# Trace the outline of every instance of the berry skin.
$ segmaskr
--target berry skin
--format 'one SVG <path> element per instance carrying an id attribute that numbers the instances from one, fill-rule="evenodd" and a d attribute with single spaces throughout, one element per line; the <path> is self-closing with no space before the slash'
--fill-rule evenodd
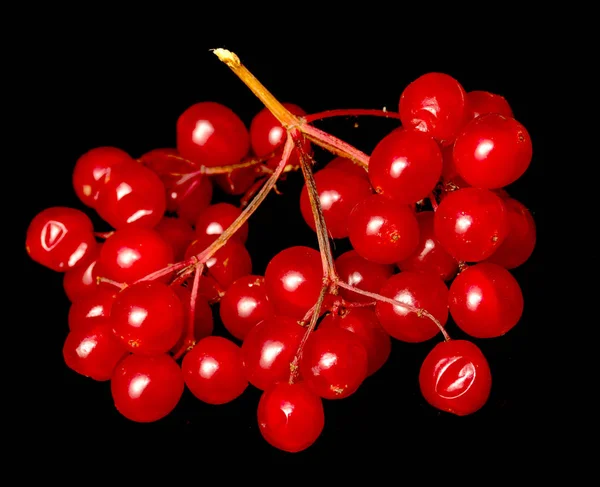
<path id="1" fill-rule="evenodd" d="M 513 111 L 505 98 L 499 95 L 484 91 L 472 91 L 467 93 L 467 102 L 473 118 L 492 113 L 500 114 L 506 117 L 513 117 Z"/>
<path id="2" fill-rule="evenodd" d="M 290 367 L 305 330 L 294 319 L 284 316 L 277 316 L 266 319 L 255 326 L 247 333 L 241 348 L 243 363 L 246 377 L 251 384 L 260 389 L 264 390 L 277 381 L 288 380 L 290 373 Z"/>
<path id="3" fill-rule="evenodd" d="M 434 231 L 434 212 L 430 211 L 424 211 L 416 214 L 419 223 L 420 235 L 419 245 L 413 254 L 408 258 L 398 263 L 398 267 L 403 271 L 424 272 L 431 272 L 445 281 L 452 279 L 456 275 L 458 268 L 458 262 L 441 246 L 436 237 Z"/>
<path id="4" fill-rule="evenodd" d="M 319 324 L 319 330 L 324 330 L 330 328 L 340 328 L 352 332 L 358 337 L 366 351 L 368 360 L 367 376 L 372 375 L 383 366 L 390 356 L 391 350 L 391 340 L 389 335 L 381 326 L 374 311 L 366 308 L 352 308 L 354 309 L 343 310 L 339 313 L 332 313 L 327 315 Z"/>
<path id="5" fill-rule="evenodd" d="M 243 370 L 240 347 L 229 340 L 216 336 L 212 336 L 200 340 L 191 351 L 184 356 L 182 363 L 182 370 L 185 383 L 194 396 L 206 403 L 217 405 L 231 402 L 242 394 L 248 386 Z"/>
<path id="6" fill-rule="evenodd" d="M 180 218 L 164 217 L 153 229 L 170 245 L 173 250 L 174 257 L 174 261 L 178 262 L 183 260 L 186 251 L 189 246 L 195 239 L 196 235 L 191 225 L 184 220 Z"/>
<path id="7" fill-rule="evenodd" d="M 362 177 L 358 177 L 351 173 L 340 170 L 326 168 L 315 173 L 314 178 L 328 232 L 332 238 L 344 238 L 348 236 L 347 228 L 349 215 L 356 204 L 372 194 L 370 183 Z M 300 210 L 305 221 L 314 232 L 316 228 L 306 184 L 301 191 L 300 204 Z"/>
<path id="8" fill-rule="evenodd" d="M 76 301 L 94 291 L 98 286 L 93 272 L 98 259 L 102 244 L 98 244 L 93 251 L 87 254 L 84 260 L 79 263 L 76 267 L 64 273 L 63 282 L 63 287 L 68 298 L 72 302 Z"/>
<path id="9" fill-rule="evenodd" d="M 371 183 L 376 192 L 393 198 L 399 203 L 409 204 L 418 202 L 429 195 L 436 185 L 442 173 L 442 154 L 438 145 L 432 137 L 425 133 L 408 130 L 394 130 L 377 144 L 370 157 L 368 173 Z"/>
<path id="10" fill-rule="evenodd" d="M 367 180 L 369 180 L 368 172 L 362 167 L 351 160 L 343 157 L 338 156 L 332 160 L 328 164 L 327 162 L 326 168 L 330 169 L 334 169 L 341 170 L 347 173 L 355 175 Z"/>
<path id="11" fill-rule="evenodd" d="M 226 194 L 235 195 L 243 195 L 250 189 L 260 175 L 258 170 L 258 166 L 249 166 L 251 167 L 239 168 L 227 173 L 213 176 L 214 183 L 220 187 Z"/>
<path id="12" fill-rule="evenodd" d="M 52 207 L 42 211 L 35 216 L 30 223 L 26 233 L 26 251 L 32 260 L 56 272 L 65 272 L 74 268 L 85 261 L 87 256 L 93 254 L 96 250 L 97 243 L 94 236 L 92 223 L 88 216 L 80 210 L 64 207 Z"/>
<path id="13" fill-rule="evenodd" d="M 354 393 L 366 378 L 368 367 L 368 357 L 367 352 L 360 339 L 356 334 L 342 328 L 333 327 L 323 329 L 319 328 L 310 335 L 304 348 L 300 365 L 300 375 L 310 389 L 322 398 L 329 399 L 343 399 Z"/>
<path id="14" fill-rule="evenodd" d="M 110 314 L 114 334 L 118 337 L 123 345 L 131 352 L 144 355 L 155 355 L 168 352 L 175 345 L 182 334 L 184 319 L 183 305 L 177 295 L 169 286 L 157 281 L 145 281 L 131 285 L 120 292 L 113 304 Z"/>
<path id="15" fill-rule="evenodd" d="M 199 294 L 195 304 L 194 317 L 194 333 L 193 340 L 198 341 L 213 334 L 214 324 L 212 310 L 205 297 Z M 184 346 L 187 335 L 189 323 L 189 319 L 191 296 L 191 291 L 181 285 L 171 287 L 181 302 L 183 310 L 184 323 L 181 335 L 177 343 L 172 347 L 171 352 L 176 353 Z"/>
<path id="16" fill-rule="evenodd" d="M 261 396 L 258 407 L 257 416 L 260 431 L 265 440 L 274 447 L 283 451 L 294 453 L 307 449 L 318 439 L 324 427 L 324 412 L 322 400 L 315 394 L 302 382 L 291 384 L 281 382 L 267 389 Z"/>
<path id="17" fill-rule="evenodd" d="M 101 318 L 89 326 L 84 326 L 69 332 L 63 347 L 63 357 L 67 366 L 77 373 L 97 381 L 106 381 L 110 379 L 117 364 L 127 355 L 127 351 L 114 336 L 109 321 L 105 318 Z"/>
<path id="18" fill-rule="evenodd" d="M 92 292 L 72 303 L 69 309 L 68 318 L 68 326 L 71 331 L 75 330 L 88 328 L 90 323 L 109 317 L 113 305 L 119 290 L 117 287 L 111 285 L 106 287 L 97 286 Z"/>
<path id="19" fill-rule="evenodd" d="M 495 264 L 487 263 L 480 263 L 466 269 L 458 275 L 451 285 L 449 295 L 449 307 L 451 315 L 459 328 L 470 336 L 478 338 L 493 338 L 503 335 L 512 329 L 520 320 L 524 306 L 524 300 L 519 284 L 509 271 Z"/>
<path id="20" fill-rule="evenodd" d="M 471 342 L 463 340 L 451 340 L 437 344 L 426 357 L 420 369 L 419 382 L 422 395 L 430 405 L 440 410 L 460 416 L 468 415 L 476 412 L 486 403 L 490 395 L 492 379 L 489 364 L 479 348 Z"/>
<path id="21" fill-rule="evenodd" d="M 383 282 L 393 274 L 395 268 L 391 265 L 374 263 L 367 260 L 362 257 L 354 250 L 350 250 L 340 255 L 335 261 L 335 267 L 338 273 L 340 280 L 359 289 L 370 292 L 377 293 Z M 340 287 L 340 293 L 342 298 L 351 302 L 364 303 L 373 302 L 372 298 L 354 292 Z"/>
<path id="22" fill-rule="evenodd" d="M 384 264 L 393 264 L 410 256 L 416 248 L 419 242 L 419 226 L 414 211 L 407 205 L 400 205 L 391 198 L 381 195 L 371 195 L 363 200 L 354 207 L 348 219 L 348 231 L 351 244 L 358 254 L 365 259 L 375 263 Z"/>
<path id="23" fill-rule="evenodd" d="M 164 354 L 152 356 L 144 356 L 132 354 L 121 361 L 115 370 L 111 379 L 111 392 L 116 409 L 129 420 L 137 422 L 153 422 L 163 418 L 173 411 L 180 399 L 184 389 L 184 381 L 180 367 L 170 355 Z"/>
<path id="24" fill-rule="evenodd" d="M 96 268 L 100 275 L 118 282 L 132 283 L 151 273 L 161 269 L 174 262 L 173 251 L 170 245 L 162 239 L 156 231 L 137 227 L 128 227 L 116 231 L 104 242 Z"/>
<path id="25" fill-rule="evenodd" d="M 76 162 L 73 173 L 73 185 L 75 192 L 81 201 L 88 207 L 95 208 L 99 193 L 104 186 L 105 178 L 113 167 L 124 162 L 134 162 L 131 156 L 124 151 L 114 147 L 98 147 L 90 150 L 81 156 Z"/>
<path id="26" fill-rule="evenodd" d="M 427 310 L 439 321 L 442 326 L 446 324 L 448 316 L 448 289 L 440 278 L 430 273 L 424 274 L 409 272 L 401 272 L 388 279 L 379 291 L 381 295 L 417 308 Z M 375 308 L 377 317 L 385 331 L 398 340 L 411 343 L 425 342 L 441 332 L 434 322 L 425 316 L 421 316 L 401 306 L 394 306 L 384 302 L 378 301 Z"/>
<path id="27" fill-rule="evenodd" d="M 241 209 L 229 203 L 218 203 L 209 206 L 202 211 L 198 216 L 195 223 L 195 228 L 196 234 L 200 237 L 207 235 L 215 238 L 222 234 L 242 213 Z M 239 240 L 242 244 L 247 241 L 249 230 L 248 222 L 245 222 L 236 232 L 233 237 Z"/>
<path id="28" fill-rule="evenodd" d="M 459 175 L 471 186 L 490 189 L 501 188 L 512 183 L 522 176 L 530 165 L 532 157 L 532 144 L 530 136 L 525 127 L 513 118 L 509 118 L 502 115 L 491 113 L 477 118 L 468 123 L 456 139 L 453 150 L 453 161 Z"/>
<path id="29" fill-rule="evenodd" d="M 447 145 L 453 141 L 466 120 L 468 113 L 465 90 L 457 80 L 447 74 L 439 73 L 428 73 L 421 76 L 407 86 L 402 93 L 399 104 L 399 112 L 402 124 L 405 128 L 427 133 L 443 145 Z"/>
<path id="30" fill-rule="evenodd" d="M 250 145 L 249 133 L 241 119 L 229 108 L 221 104 L 213 102 L 200 102 L 189 107 L 179 117 L 176 124 L 177 142 L 177 149 L 182 157 L 208 167 L 232 165 L 241 162 L 239 161 L 247 155 Z"/>
<path id="31" fill-rule="evenodd" d="M 265 282 L 268 298 L 273 305 L 277 314 L 288 316 L 300 321 L 318 299 L 322 285 L 323 272 L 320 253 L 312 248 L 300 246 L 296 246 L 285 249 L 274 256 L 267 266 L 265 274 Z"/>
<path id="32" fill-rule="evenodd" d="M 458 261 L 478 262 L 490 257 L 502 243 L 508 234 L 508 212 L 501 198 L 489 190 L 476 188 L 464 188 L 447 194 L 441 201 L 434 215 L 434 233 L 442 247 Z"/>
<path id="33" fill-rule="evenodd" d="M 166 203 L 165 188 L 159 177 L 151 170 L 136 161 L 128 163 L 123 163 L 115 166 L 105 175 L 104 184 L 100 190 L 96 204 L 96 209 L 101 218 L 114 228 L 118 229 L 128 226 L 135 226 L 147 228 L 152 228 L 160 221 L 166 211 Z"/>
<path id="34" fill-rule="evenodd" d="M 265 319 L 272 317 L 275 313 L 274 309 L 267 297 L 264 277 L 255 275 L 249 275 L 237 279 L 227 290 L 220 303 L 220 316 L 224 326 L 234 337 L 240 340 L 244 340 L 249 330 L 257 324 Z"/>

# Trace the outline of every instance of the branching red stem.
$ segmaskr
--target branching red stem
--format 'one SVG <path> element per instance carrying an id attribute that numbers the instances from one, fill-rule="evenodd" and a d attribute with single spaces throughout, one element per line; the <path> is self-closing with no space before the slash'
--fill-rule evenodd
<path id="1" fill-rule="evenodd" d="M 370 116 L 382 117 L 400 120 L 400 116 L 399 113 L 393 112 L 388 112 L 387 110 L 365 109 L 334 109 L 304 116 L 304 120 L 308 123 L 334 117 L 347 117 Z"/>
<path id="2" fill-rule="evenodd" d="M 196 304 L 198 297 L 199 286 L 200 278 L 204 269 L 204 264 L 198 264 L 195 268 L 195 272 L 189 305 L 188 321 L 185 323 L 186 331 L 184 339 L 181 347 L 174 355 L 174 359 L 179 359 L 184 353 L 195 345 L 195 316 Z"/>

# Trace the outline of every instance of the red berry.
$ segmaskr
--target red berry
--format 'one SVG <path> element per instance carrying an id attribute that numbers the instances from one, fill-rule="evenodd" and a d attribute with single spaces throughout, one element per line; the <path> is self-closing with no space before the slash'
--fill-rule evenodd
<path id="1" fill-rule="evenodd" d="M 506 117 L 513 117 L 513 113 L 511 108 L 505 98 L 500 95 L 495 94 L 485 91 L 472 91 L 467 93 L 467 102 L 473 118 L 492 113 L 500 114 Z"/>
<path id="2" fill-rule="evenodd" d="M 136 161 L 128 163 L 123 163 L 113 167 L 105 176 L 105 182 L 99 193 L 96 205 L 96 209 L 101 218 L 111 225 L 115 230 L 128 226 L 135 226 L 147 228 L 152 228 L 161 220 L 166 209 L 165 189 L 160 178 L 152 171 Z"/>
<path id="3" fill-rule="evenodd" d="M 340 328 L 353 333 L 357 336 L 367 353 L 368 363 L 367 376 L 372 375 L 383 366 L 390 356 L 391 350 L 391 340 L 389 335 L 381 326 L 373 310 L 365 308 L 351 308 L 341 312 L 328 314 L 319 324 L 319 330 L 331 328 Z"/>
<path id="4" fill-rule="evenodd" d="M 347 158 L 341 157 L 338 156 L 332 160 L 328 163 L 327 162 L 326 168 L 331 169 L 335 169 L 343 171 L 347 173 L 355 175 L 367 180 L 369 180 L 369 178 L 367 170 L 358 164 Z"/>
<path id="5" fill-rule="evenodd" d="M 267 298 L 265 282 L 264 277 L 255 275 L 249 275 L 237 279 L 227 290 L 220 303 L 220 316 L 224 326 L 234 337 L 243 340 L 250 329 L 263 320 L 275 315 L 273 306 Z"/>
<path id="6" fill-rule="evenodd" d="M 451 279 L 456 275 L 458 268 L 458 262 L 441 246 L 436 237 L 434 231 L 434 212 L 429 211 L 417 213 L 417 219 L 419 223 L 420 235 L 420 239 L 418 247 L 412 255 L 406 259 L 398 263 L 399 268 L 403 271 L 424 272 L 431 272 L 443 280 L 447 281 Z"/>
<path id="7" fill-rule="evenodd" d="M 176 212 L 179 217 L 187 222 L 191 225 L 193 225 L 201 212 L 210 204 L 213 194 L 213 186 L 210 178 L 202 177 L 190 180 L 189 182 L 175 188 L 167 188 L 170 190 L 169 197 L 173 200 L 173 204 L 177 207 Z"/>
<path id="8" fill-rule="evenodd" d="M 224 404 L 232 401 L 241 395 L 247 387 L 248 383 L 244 375 L 240 347 L 229 340 L 216 336 L 212 336 L 200 340 L 191 351 L 184 356 L 182 363 L 182 371 L 186 385 L 195 397 L 206 403 L 215 405 Z"/>
<path id="9" fill-rule="evenodd" d="M 508 234 L 508 219 L 506 207 L 501 198 L 489 190 L 474 188 L 464 188 L 450 193 L 441 201 L 434 215 L 434 232 L 440 244 L 458 261 L 475 262 L 481 261 L 491 256 L 502 243 Z"/>
<path id="10" fill-rule="evenodd" d="M 163 418 L 173 411 L 180 399 L 184 389 L 184 381 L 180 367 L 170 355 L 162 354 L 163 355 L 150 356 L 130 355 L 120 362 L 113 374 L 111 381 L 111 391 L 116 409 L 124 416 L 130 420 L 138 422 L 152 422 Z"/>
<path id="11" fill-rule="evenodd" d="M 307 385 L 319 396 L 326 399 L 340 399 L 348 397 L 355 392 L 367 376 L 368 364 L 368 357 L 367 352 L 360 339 L 353 332 L 340 328 L 332 327 L 323 329 L 319 328 L 309 336 L 303 351 L 300 367 L 300 375 Z"/>
<path id="12" fill-rule="evenodd" d="M 341 281 L 359 289 L 373 293 L 377 293 L 383 282 L 393 274 L 395 268 L 391 265 L 374 263 L 367 260 L 362 257 L 354 250 L 350 250 L 340 255 L 335 261 L 335 267 Z M 346 289 L 340 288 L 341 297 L 351 302 L 364 303 L 373 302 L 372 298 L 354 292 Z"/>
<path id="13" fill-rule="evenodd" d="M 118 293 L 119 289 L 112 285 L 109 287 L 97 287 L 92 291 L 71 304 L 68 315 L 68 325 L 70 330 L 84 329 L 89 327 L 90 323 L 95 323 L 99 320 L 103 320 L 110 316 L 111 309 Z"/>
<path id="14" fill-rule="evenodd" d="M 194 331 L 193 338 L 196 342 L 211 335 L 214 330 L 214 323 L 212 310 L 206 298 L 199 294 L 195 304 L 194 317 Z M 176 353 L 185 345 L 185 341 L 188 337 L 189 317 L 190 312 L 191 292 L 189 289 L 182 286 L 173 286 L 172 288 L 180 300 L 183 309 L 184 325 L 178 342 L 172 347 L 171 352 Z"/>
<path id="15" fill-rule="evenodd" d="M 452 142 L 463 125 L 466 119 L 467 110 L 466 105 L 466 94 L 461 84 L 451 76 L 441 73 L 429 73 L 419 77 L 405 88 L 400 98 L 399 111 L 402 125 L 407 128 L 427 133 L 441 143 L 445 145 Z"/>
<path id="16" fill-rule="evenodd" d="M 234 195 L 242 195 L 250 189 L 260 175 L 259 169 L 257 165 L 253 166 L 240 168 L 227 173 L 215 175 L 213 178 L 215 183 L 227 194 Z"/>
<path id="17" fill-rule="evenodd" d="M 44 210 L 37 214 L 30 223 L 26 233 L 26 250 L 32 260 L 52 270 L 59 272 L 65 272 L 84 262 L 87 256 L 93 254 L 96 250 L 97 243 L 94 236 L 92 223 L 88 216 L 80 210 L 64 207 L 53 207 Z"/>
<path id="18" fill-rule="evenodd" d="M 524 306 L 523 296 L 519 284 L 509 271 L 495 264 L 489 263 L 480 263 L 466 269 L 458 275 L 451 285 L 449 295 L 449 307 L 451 315 L 459 328 L 469 335 L 478 338 L 494 338 L 505 334 L 517 324 L 521 317 Z"/>
<path id="19" fill-rule="evenodd" d="M 157 225 L 154 229 L 163 239 L 166 242 L 172 247 L 175 261 L 180 261 L 184 259 L 185 252 L 191 243 L 195 240 L 196 236 L 192 226 L 184 220 L 179 218 L 164 217 Z"/>
<path id="20" fill-rule="evenodd" d="M 348 231 L 351 244 L 358 254 L 369 261 L 381 264 L 393 264 L 406 258 L 413 253 L 419 243 L 419 226 L 414 211 L 407 205 L 399 204 L 391 198 L 381 195 L 370 195 L 355 206 L 348 219 Z"/>
<path id="21" fill-rule="evenodd" d="M 105 241 L 101 251 L 96 269 L 102 272 L 102 276 L 119 282 L 132 283 L 151 273 L 163 268 L 174 262 L 173 251 L 170 245 L 162 239 L 156 231 L 137 227 L 128 227 L 116 231 Z"/>
<path id="22" fill-rule="evenodd" d="M 112 307 L 110 315 L 114 333 L 131 352 L 144 355 L 155 355 L 168 352 L 176 344 L 182 333 L 184 322 L 183 306 L 177 295 L 169 286 L 157 281 L 143 281 L 128 287 L 119 293 Z"/>
<path id="23" fill-rule="evenodd" d="M 491 189 L 504 187 L 520 178 L 525 172 L 529 166 L 532 158 L 532 144 L 530 136 L 525 127 L 513 118 L 506 117 L 502 115 L 492 113 L 476 118 L 466 125 L 455 141 L 453 152 L 453 159 L 456 169 L 461 177 L 472 186 Z"/>
<path id="24" fill-rule="evenodd" d="M 200 237 L 207 235 L 216 237 L 222 234 L 242 213 L 241 209 L 229 203 L 219 203 L 208 206 L 198 216 L 195 223 L 196 234 Z M 245 243 L 248 237 L 249 227 L 248 222 L 245 222 L 236 232 L 233 237 L 238 239 L 241 243 Z"/>
<path id="25" fill-rule="evenodd" d="M 102 244 L 96 246 L 94 251 L 88 253 L 83 261 L 74 268 L 64 273 L 63 282 L 63 287 L 68 298 L 72 302 L 76 301 L 82 297 L 87 295 L 94 291 L 98 286 L 93 272 L 98 259 Z"/>
<path id="26" fill-rule="evenodd" d="M 393 198 L 399 203 L 411 204 L 419 201 L 428 196 L 435 187 L 442 173 L 442 154 L 438 145 L 429 134 L 408 130 L 394 130 L 377 144 L 370 157 L 368 173 L 371 183 L 376 192 Z"/>
<path id="27" fill-rule="evenodd" d="M 536 244 L 536 224 L 530 212 L 523 204 L 512 198 L 505 198 L 504 203 L 508 211 L 508 224 L 509 228 L 507 236 L 503 242 L 497 249 L 486 261 L 500 265 L 508 269 L 513 269 L 521 265 L 527 261 L 533 252 Z"/>
<path id="28" fill-rule="evenodd" d="M 221 104 L 213 102 L 200 102 L 189 107 L 181 114 L 177 121 L 177 148 L 180 154 L 184 158 L 205 166 L 225 166 L 238 163 L 248 152 L 250 144 L 249 133 L 241 119 L 229 108 Z"/>
<path id="29" fill-rule="evenodd" d="M 478 347 L 469 341 L 461 340 L 452 340 L 438 343 L 427 356 L 420 369 L 419 382 L 422 395 L 430 405 L 440 410 L 462 416 L 471 414 L 479 410 L 487 401 L 490 395 L 492 378 L 488 362 Z"/>
<path id="30" fill-rule="evenodd" d="M 442 156 L 443 164 L 441 176 L 441 179 L 445 182 L 451 181 L 456 178 L 460 178 L 454 165 L 453 156 L 453 149 L 454 145 L 450 145 L 442 148 Z M 461 179 L 465 187 L 467 184 Z M 462 184 L 457 186 L 462 187 Z"/>
<path id="31" fill-rule="evenodd" d="M 318 299 L 322 285 L 323 273 L 320 253 L 312 248 L 301 246 L 296 246 L 285 249 L 274 256 L 267 266 L 265 274 L 265 283 L 268 297 L 278 314 L 301 320 Z"/>
<path id="32" fill-rule="evenodd" d="M 381 288 L 380 294 L 384 296 L 418 309 L 425 309 L 438 320 L 443 327 L 446 323 L 448 318 L 448 289 L 440 278 L 432 274 L 423 274 L 411 272 L 402 272 L 389 278 Z M 437 335 L 440 331 L 436 324 L 426 316 L 410 311 L 406 307 L 378 301 L 376 305 L 376 314 L 383 328 L 393 337 L 404 342 L 415 343 L 427 341 Z"/>
<path id="33" fill-rule="evenodd" d="M 248 331 L 241 348 L 245 374 L 249 382 L 257 388 L 264 390 L 277 381 L 283 381 L 288 379 L 290 375 L 290 366 L 296 354 L 299 345 L 305 331 L 294 319 L 284 316 L 274 316 L 261 322 Z"/>
<path id="34" fill-rule="evenodd" d="M 109 322 L 106 318 L 101 318 L 88 326 L 84 326 L 70 331 L 63 346 L 63 355 L 66 365 L 75 372 L 98 381 L 106 381 L 110 379 L 116 366 L 128 353 L 125 349 L 113 335 Z"/>
<path id="35" fill-rule="evenodd" d="M 287 452 L 294 453 L 305 450 L 314 443 L 321 434 L 325 425 L 325 416 L 322 399 L 314 393 L 302 382 L 291 384 L 280 382 L 263 393 L 258 404 L 258 426 L 263 437 L 271 446 Z"/>
<path id="36" fill-rule="evenodd" d="M 104 184 L 106 176 L 113 167 L 124 162 L 133 162 L 131 156 L 124 151 L 114 147 L 98 147 L 88 151 L 79 158 L 75 165 L 73 173 L 73 184 L 75 192 L 81 201 L 88 207 L 95 208 L 99 193 Z"/>

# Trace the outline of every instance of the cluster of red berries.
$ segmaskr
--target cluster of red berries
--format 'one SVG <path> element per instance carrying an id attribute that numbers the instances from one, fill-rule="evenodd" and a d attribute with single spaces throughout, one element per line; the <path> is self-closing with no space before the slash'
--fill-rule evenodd
<path id="1" fill-rule="evenodd" d="M 90 219 L 82 210 L 60 207 L 46 209 L 32 219 L 25 245 L 32 260 L 64 274 L 64 289 L 71 303 L 63 352 L 67 367 L 98 381 L 110 380 L 116 410 L 133 421 L 148 422 L 162 419 L 177 406 L 185 386 L 200 400 L 210 404 L 224 404 L 238 398 L 250 384 L 264 391 L 257 408 L 260 433 L 273 447 L 292 452 L 303 450 L 316 441 L 324 426 L 323 399 L 341 399 L 352 395 L 365 379 L 383 366 L 391 352 L 391 338 L 411 343 L 428 341 L 442 330 L 450 314 L 460 329 L 474 338 L 503 336 L 517 324 L 524 308 L 520 286 L 509 271 L 527 261 L 535 245 L 536 231 L 531 212 L 501 189 L 518 179 L 531 163 L 531 139 L 503 97 L 485 92 L 466 92 L 455 78 L 434 72 L 413 81 L 401 95 L 398 113 L 403 125 L 385 136 L 371 153 L 368 170 L 341 156 L 314 174 L 320 210 L 331 239 L 348 238 L 353 249 L 335 258 L 335 278 L 320 310 L 317 330 L 306 334 L 307 324 L 323 290 L 323 262 L 321 252 L 301 246 L 284 249 L 272 258 L 263 276 L 253 274 L 251 258 L 245 246 L 249 223 L 243 222 L 227 242 L 204 261 L 203 273 L 195 272 L 198 256 L 241 216 L 242 209 L 229 203 L 212 203 L 213 183 L 234 195 L 250 194 L 277 167 L 288 132 L 266 108 L 255 116 L 249 129 L 228 107 L 212 102 L 197 103 L 178 117 L 176 149 L 155 149 L 135 159 L 120 149 L 102 146 L 83 154 L 75 164 L 72 183 L 79 198 L 115 230 L 102 235 L 95 233 Z M 441 410 L 465 416 L 479 410 L 489 398 L 492 377 L 486 359 L 474 342 L 446 338 L 426 356 L 418 379 L 425 401 Z M 218 303 L 223 326 L 242 344 L 213 335 L 211 304 Z M 306 185 L 298 202 L 306 223 L 316 230 L 314 207 Z M 298 168 L 302 155 L 312 154 L 309 140 L 286 163 Z M 306 115 L 297 105 L 283 104 L 293 115 Z"/>

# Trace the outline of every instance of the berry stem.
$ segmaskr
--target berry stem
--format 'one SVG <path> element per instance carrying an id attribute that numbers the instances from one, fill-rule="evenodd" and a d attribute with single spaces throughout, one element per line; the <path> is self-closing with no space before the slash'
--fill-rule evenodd
<path id="1" fill-rule="evenodd" d="M 120 288 L 118 289 L 122 290 L 127 287 L 127 284 L 125 283 L 118 282 L 114 280 L 107 278 L 99 276 L 96 279 L 97 284 L 103 283 L 107 283 L 114 286 Z"/>
<path id="2" fill-rule="evenodd" d="M 107 239 L 114 234 L 114 230 L 110 231 L 104 232 L 95 232 L 94 235 L 97 238 L 105 240 Z"/>
<path id="3" fill-rule="evenodd" d="M 179 359 L 186 351 L 191 350 L 195 344 L 195 316 L 196 304 L 198 297 L 200 278 L 204 269 L 204 264 L 199 264 L 195 266 L 195 272 L 189 305 L 188 322 L 185 324 L 186 328 L 186 334 L 182 346 L 174 355 L 175 360 Z"/>
<path id="4" fill-rule="evenodd" d="M 270 157 L 264 158 L 248 157 L 239 163 L 225 166 L 219 166 L 209 167 L 201 165 L 196 171 L 184 174 L 178 173 L 170 173 L 171 176 L 182 176 L 176 183 L 180 185 L 193 178 L 203 175 L 210 175 L 229 174 L 235 170 L 259 165 L 263 163 L 275 154 L 270 154 Z M 193 162 L 179 156 L 171 155 L 168 157 L 194 164 Z"/>
<path id="5" fill-rule="evenodd" d="M 321 147 L 336 155 L 350 159 L 354 162 L 366 168 L 368 167 L 369 160 L 369 156 L 342 140 L 315 127 L 308 124 L 304 124 L 298 127 L 305 135 L 310 140 Z"/>
<path id="6" fill-rule="evenodd" d="M 393 112 L 388 112 L 387 110 L 365 109 L 336 109 L 334 110 L 329 110 L 304 116 L 305 121 L 308 123 L 334 117 L 347 117 L 370 116 L 389 118 L 400 120 L 399 113 Z"/>

